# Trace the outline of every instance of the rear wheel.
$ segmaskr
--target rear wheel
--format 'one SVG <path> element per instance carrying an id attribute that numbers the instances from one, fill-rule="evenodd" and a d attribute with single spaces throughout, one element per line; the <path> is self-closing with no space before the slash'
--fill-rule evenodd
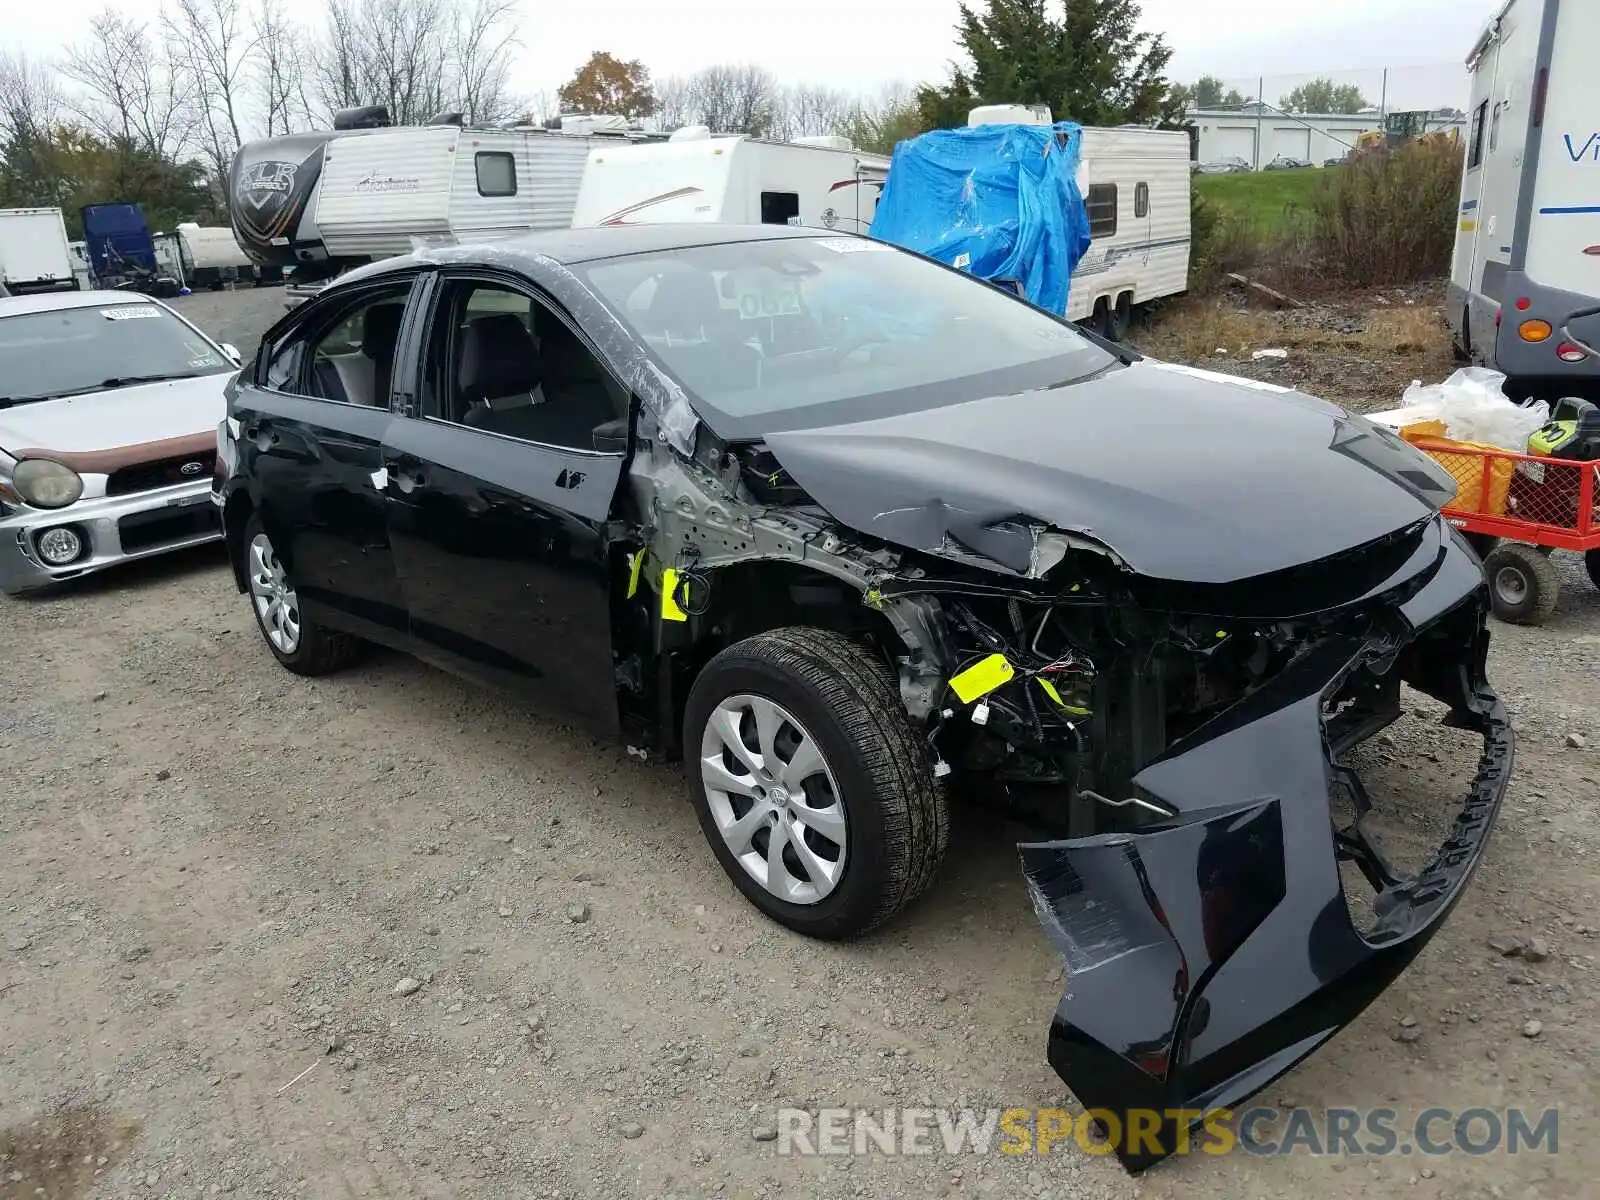
<path id="1" fill-rule="evenodd" d="M 1514 542 L 1502 542 L 1485 559 L 1484 566 L 1495 614 L 1508 623 L 1536 625 L 1545 622 L 1555 611 L 1559 588 L 1559 575 L 1548 554 L 1531 545 Z"/>
<path id="2" fill-rule="evenodd" d="M 1110 316 L 1107 298 L 1102 297 L 1096 300 L 1092 315 L 1084 324 L 1092 332 L 1102 337 L 1109 337 Z"/>
<path id="3" fill-rule="evenodd" d="M 808 628 L 788 628 L 759 635 L 725 648 L 699 673 L 688 699 L 683 736 L 693 802 L 713 854 L 742 893 L 768 916 L 807 936 L 840 940 L 861 934 L 887 919 L 927 888 L 949 842 L 945 796 L 935 784 L 925 741 L 913 731 L 887 666 L 869 651 L 836 633 Z"/>
<path id="4" fill-rule="evenodd" d="M 313 676 L 334 672 L 353 663 L 360 655 L 364 644 L 353 636 L 328 630 L 301 614 L 297 593 L 270 539 L 257 516 L 252 516 L 244 532 L 247 589 L 258 625 L 270 651 L 282 666 L 300 675 Z"/>

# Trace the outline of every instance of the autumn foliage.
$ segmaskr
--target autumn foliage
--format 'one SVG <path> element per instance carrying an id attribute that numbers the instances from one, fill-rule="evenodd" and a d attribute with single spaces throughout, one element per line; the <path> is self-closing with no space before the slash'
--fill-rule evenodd
<path id="1" fill-rule="evenodd" d="M 559 89 L 559 99 L 566 110 L 596 114 L 612 114 L 638 119 L 651 115 L 657 109 L 648 69 L 639 60 L 621 61 L 605 51 L 596 51 L 571 80 Z"/>

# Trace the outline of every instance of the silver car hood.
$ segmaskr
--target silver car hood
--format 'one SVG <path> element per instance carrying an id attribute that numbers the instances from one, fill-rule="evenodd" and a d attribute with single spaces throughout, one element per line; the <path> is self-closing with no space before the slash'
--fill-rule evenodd
<path id="1" fill-rule="evenodd" d="M 95 452 L 213 431 L 225 415 L 224 387 L 233 373 L 222 372 L 45 401 L 39 401 L 0 410 L 0 448 L 13 455 L 25 450 L 44 450 L 66 453 Z"/>

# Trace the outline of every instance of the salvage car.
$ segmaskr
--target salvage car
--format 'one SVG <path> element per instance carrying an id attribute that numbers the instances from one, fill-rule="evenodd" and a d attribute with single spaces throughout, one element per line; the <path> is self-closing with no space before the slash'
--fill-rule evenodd
<path id="1" fill-rule="evenodd" d="M 214 341 L 167 306 L 151 298 L 124 292 L 72 292 L 0 300 L 0 589 L 11 595 L 55 584 L 121 563 L 221 539 L 220 521 L 211 501 L 217 423 L 224 410 L 224 383 L 238 367 L 237 350 Z"/>
<path id="2" fill-rule="evenodd" d="M 312 676 L 350 665 L 374 641 L 525 695 L 534 704 L 682 757 L 711 852 L 740 891 L 772 919 L 811 937 L 851 938 L 884 921 L 929 886 L 948 847 L 948 795 L 957 784 L 1007 799 L 1042 830 L 1020 853 L 1036 911 L 1065 959 L 1069 988 L 1051 1026 L 1050 1062 L 1087 1107 L 1169 1114 L 1156 1142 L 1117 1148 L 1132 1170 L 1174 1149 L 1179 1111 L 1233 1105 L 1268 1085 L 1349 1023 L 1434 935 L 1480 859 L 1510 774 L 1511 726 L 1485 676 L 1487 595 L 1478 558 L 1438 513 L 1454 482 L 1392 433 L 1311 396 L 1142 358 L 954 269 L 866 238 L 788 227 L 650 225 L 568 230 L 482 246 L 429 249 L 355 270 L 278 323 L 231 389 L 217 494 L 235 573 L 271 653 L 289 670 Z M 1348 753 L 1400 716 L 1403 683 L 1437 698 L 1484 746 L 1451 833 L 1419 872 L 1394 867 L 1363 819 L 1373 807 Z M 1341 863 L 1366 879 L 1376 916 L 1359 925 L 1342 891 Z"/>

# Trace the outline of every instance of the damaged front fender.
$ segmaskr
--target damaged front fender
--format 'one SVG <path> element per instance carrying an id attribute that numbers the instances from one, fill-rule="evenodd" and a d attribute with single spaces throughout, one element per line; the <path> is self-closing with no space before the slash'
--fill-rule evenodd
<path id="1" fill-rule="evenodd" d="M 1181 1147 L 1204 1111 L 1236 1106 L 1294 1067 L 1358 1015 L 1417 955 L 1453 907 L 1482 854 L 1509 778 L 1513 753 L 1510 719 L 1482 676 L 1486 642 L 1479 598 L 1438 620 L 1454 634 L 1418 634 L 1406 660 L 1407 681 L 1452 705 L 1451 724 L 1477 729 L 1485 740 L 1475 779 L 1449 835 L 1427 866 L 1413 877 L 1396 874 L 1359 829 L 1335 831 L 1330 793 L 1361 784 L 1338 760 L 1327 734 L 1325 703 L 1354 669 L 1397 662 L 1392 639 L 1344 637 L 1325 640 L 1266 685 L 1173 747 L 1134 777 L 1135 792 L 1177 815 L 1135 832 L 1020 846 L 1036 912 L 1066 961 L 1067 987 L 1048 1038 L 1050 1063 L 1085 1107 L 1114 1115 L 1124 1131 L 1159 1123 L 1153 1138 L 1116 1138 L 1115 1150 L 1129 1171 L 1140 1171 Z M 1358 930 L 1346 905 L 1338 868 L 1340 857 L 1359 863 L 1377 887 L 1375 926 Z M 1418 616 L 1432 603 L 1426 592 L 1409 605 Z"/>

